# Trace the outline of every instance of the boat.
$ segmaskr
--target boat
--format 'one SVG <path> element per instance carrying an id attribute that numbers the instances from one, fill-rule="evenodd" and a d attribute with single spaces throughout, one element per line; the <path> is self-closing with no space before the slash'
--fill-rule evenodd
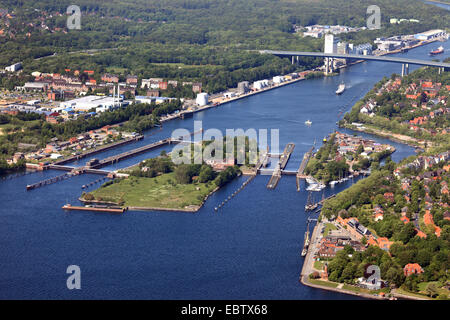
<path id="1" fill-rule="evenodd" d="M 429 54 L 430 55 L 435 55 L 440 54 L 444 52 L 444 48 L 445 47 L 441 46 L 435 50 L 430 51 Z"/>
<path id="2" fill-rule="evenodd" d="M 304 247 L 301 254 L 302 257 L 306 256 L 307 252 L 307 248 Z"/>
<path id="3" fill-rule="evenodd" d="M 336 89 L 336 94 L 338 95 L 342 94 L 345 90 L 345 84 L 342 82 L 339 86 L 337 90 Z"/>
<path id="4" fill-rule="evenodd" d="M 306 123 L 305 124 L 308 126 L 309 126 L 313 123 L 309 120 L 308 120 L 304 122 Z"/>
<path id="5" fill-rule="evenodd" d="M 310 241 L 309 236 L 310 236 L 309 227 L 309 223 L 308 221 L 307 227 L 307 231 L 305 232 L 304 243 L 304 245 L 301 254 L 302 257 L 306 256 L 308 249 Z"/>
<path id="6" fill-rule="evenodd" d="M 109 206 L 104 206 L 96 205 L 98 206 L 87 205 L 83 207 L 81 206 L 72 206 L 71 204 L 67 204 L 62 207 L 63 210 L 68 210 L 89 211 L 103 212 L 116 213 L 122 213 L 127 210 L 126 209 L 121 207 L 115 206 L 107 207 Z"/>
<path id="7" fill-rule="evenodd" d="M 305 211 L 311 211 L 316 209 L 319 205 L 319 203 L 314 203 L 314 202 L 312 198 L 312 193 L 313 192 L 309 191 L 306 205 L 305 206 Z"/>

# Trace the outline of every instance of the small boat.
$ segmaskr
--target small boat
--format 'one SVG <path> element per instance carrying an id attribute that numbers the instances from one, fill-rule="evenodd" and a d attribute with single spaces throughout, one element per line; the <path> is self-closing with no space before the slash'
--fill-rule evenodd
<path id="1" fill-rule="evenodd" d="M 303 248 L 301 255 L 303 257 L 305 257 L 307 253 L 307 248 Z"/>
<path id="2" fill-rule="evenodd" d="M 435 50 L 430 51 L 429 54 L 430 55 L 435 55 L 440 54 L 444 52 L 444 48 L 445 47 L 441 46 Z"/>
<path id="3" fill-rule="evenodd" d="M 338 95 L 342 94 L 345 90 L 345 84 L 342 82 L 339 86 L 337 90 L 336 89 L 336 94 Z"/>
<path id="4" fill-rule="evenodd" d="M 311 126 L 312 122 L 310 120 L 306 120 L 308 121 L 305 121 L 305 125 L 310 126 Z"/>

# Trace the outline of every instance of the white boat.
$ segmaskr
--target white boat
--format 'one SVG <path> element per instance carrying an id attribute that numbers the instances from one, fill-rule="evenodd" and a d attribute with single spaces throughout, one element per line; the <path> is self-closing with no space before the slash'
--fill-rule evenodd
<path id="1" fill-rule="evenodd" d="M 310 120 L 306 120 L 308 121 L 305 121 L 305 125 L 310 126 L 311 126 L 312 122 Z"/>
<path id="2" fill-rule="evenodd" d="M 338 184 L 338 181 L 332 181 L 329 183 L 331 187 L 334 187 L 337 182 Z"/>
<path id="3" fill-rule="evenodd" d="M 310 178 L 306 178 L 306 182 L 309 184 L 316 184 L 316 181 L 314 179 Z"/>
<path id="4" fill-rule="evenodd" d="M 336 94 L 338 95 L 342 94 L 345 90 L 345 84 L 342 82 L 339 86 L 337 90 L 336 89 Z"/>

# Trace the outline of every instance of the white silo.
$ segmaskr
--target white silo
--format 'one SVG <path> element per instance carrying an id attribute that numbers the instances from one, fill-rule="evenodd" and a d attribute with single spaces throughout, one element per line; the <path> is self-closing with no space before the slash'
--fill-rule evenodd
<path id="1" fill-rule="evenodd" d="M 197 96 L 196 100 L 196 104 L 200 106 L 204 106 L 208 104 L 208 99 L 209 97 L 207 93 L 199 93 Z"/>

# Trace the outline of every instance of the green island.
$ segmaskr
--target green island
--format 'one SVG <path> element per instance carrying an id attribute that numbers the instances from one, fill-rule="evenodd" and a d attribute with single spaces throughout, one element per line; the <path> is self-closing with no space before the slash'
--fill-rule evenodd
<path id="1" fill-rule="evenodd" d="M 319 237 L 317 250 L 313 257 L 313 267 L 304 283 L 315 285 L 328 281 L 333 288 L 338 283 L 337 289 L 348 290 L 370 297 L 376 294 L 378 298 L 398 297 L 414 299 L 450 299 L 450 283 L 448 274 L 450 251 L 450 213 L 449 207 L 450 159 L 448 126 L 450 79 L 448 73 L 439 74 L 436 70 L 422 68 L 401 79 L 394 75 L 389 79 L 384 79 L 346 114 L 341 125 L 362 131 L 372 132 L 369 128 L 377 128 L 384 131 L 392 139 L 398 139 L 397 134 L 413 138 L 426 150 L 417 149 L 419 153 L 395 163 L 388 157 L 383 165 L 370 165 L 371 175 L 324 202 L 317 228 Z M 366 278 L 373 273 L 368 271 L 368 266 L 377 266 L 380 271 L 379 278 L 369 283 Z M 337 154 L 336 146 L 326 143 L 319 154 Z M 329 170 L 317 176 L 331 179 Z M 312 162 L 311 168 L 318 166 L 320 157 Z M 342 161 L 341 170 L 347 169 Z"/>
<path id="2" fill-rule="evenodd" d="M 145 160 L 135 166 L 120 172 L 130 175 L 125 178 L 119 178 L 105 183 L 100 188 L 89 193 L 83 193 L 81 200 L 87 203 L 103 203 L 114 204 L 138 210 L 167 210 L 197 212 L 209 195 L 242 174 L 240 165 L 236 165 L 237 153 L 242 151 L 245 156 L 245 169 L 254 167 L 252 160 L 250 149 L 254 140 L 243 139 L 245 145 L 238 149 L 239 137 L 231 138 L 234 143 L 234 153 L 233 158 L 227 158 L 226 151 L 226 138 L 223 144 L 223 160 L 204 160 L 200 165 L 195 160 L 194 144 L 186 147 L 191 149 L 191 163 L 175 164 L 171 156 L 162 151 L 159 157 Z M 202 156 L 206 155 L 204 150 L 213 143 L 213 141 L 202 141 Z M 212 154 L 218 150 L 216 145 L 214 149 L 210 149 Z M 178 152 L 185 152 L 186 146 Z"/>

